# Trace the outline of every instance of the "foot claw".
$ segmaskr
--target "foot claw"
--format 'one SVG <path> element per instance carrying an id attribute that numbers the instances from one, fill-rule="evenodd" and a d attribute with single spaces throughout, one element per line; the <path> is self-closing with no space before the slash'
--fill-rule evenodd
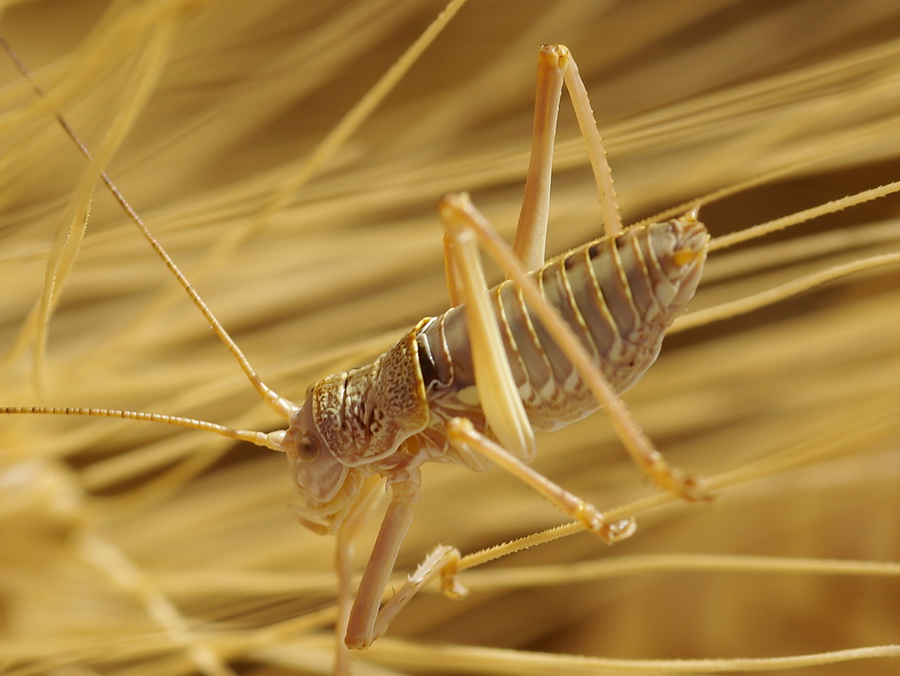
<path id="1" fill-rule="evenodd" d="M 469 589 L 458 580 L 457 576 L 459 563 L 461 558 L 458 549 L 448 546 L 442 554 L 443 562 L 440 569 L 440 585 L 442 593 L 447 597 L 453 599 L 459 599 L 469 595 Z"/>
<path id="2" fill-rule="evenodd" d="M 632 536 L 636 529 L 636 521 L 630 517 L 611 522 L 606 520 L 596 508 L 586 503 L 582 503 L 579 507 L 577 517 L 580 522 L 589 530 L 597 535 L 609 545 Z"/>
<path id="3" fill-rule="evenodd" d="M 691 502 L 711 502 L 714 498 L 713 494 L 709 492 L 703 481 L 694 477 L 688 476 L 679 477 L 676 487 L 676 491 L 681 498 Z"/>
<path id="4" fill-rule="evenodd" d="M 713 496 L 707 489 L 703 480 L 686 474 L 676 468 L 669 465 L 661 455 L 657 453 L 654 461 L 647 473 L 647 475 L 653 484 L 659 488 L 668 491 L 689 502 L 708 502 L 713 500 Z"/>
<path id="5" fill-rule="evenodd" d="M 637 527 L 636 521 L 633 517 L 629 517 L 605 524 L 604 532 L 600 535 L 609 545 L 625 539 L 633 535 Z"/>

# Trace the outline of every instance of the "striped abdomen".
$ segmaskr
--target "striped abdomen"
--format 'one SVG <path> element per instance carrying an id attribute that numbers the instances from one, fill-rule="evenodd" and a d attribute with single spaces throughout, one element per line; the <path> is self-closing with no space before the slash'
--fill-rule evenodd
<path id="1" fill-rule="evenodd" d="M 654 363 L 666 331 L 694 295 L 706 256 L 708 233 L 703 225 L 690 216 L 627 230 L 617 236 L 587 244 L 547 263 L 532 274 L 544 296 L 558 311 L 618 393 L 627 389 Z M 558 345 L 528 309 L 519 290 L 509 280 L 492 289 L 491 294 L 515 380 L 531 424 L 539 430 L 554 430 L 594 412 L 599 406 Z M 474 382 L 473 366 L 463 307 L 454 308 L 423 326 L 416 339 L 429 405 L 435 420 L 455 416 L 470 417 L 476 425 L 484 426 Z"/>

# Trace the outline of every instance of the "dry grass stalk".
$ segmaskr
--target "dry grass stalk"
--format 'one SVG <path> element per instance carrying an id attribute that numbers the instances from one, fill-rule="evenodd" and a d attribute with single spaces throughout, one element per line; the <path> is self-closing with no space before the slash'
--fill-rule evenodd
<path id="1" fill-rule="evenodd" d="M 187 415 L 263 430 L 276 423 L 132 226 L 100 190 L 82 242 L 75 227 L 66 244 L 53 233 L 77 221 L 96 179 L 46 110 L 63 111 L 272 386 L 297 399 L 314 378 L 372 357 L 415 320 L 446 306 L 434 201 L 446 190 L 467 189 L 503 232 L 512 232 L 526 165 L 536 49 L 543 42 L 566 42 L 580 61 L 608 144 L 627 223 L 702 194 L 776 172 L 776 178 L 704 207 L 704 222 L 719 236 L 896 179 L 900 149 L 900 10 L 880 1 L 768 3 L 692 0 L 605 3 L 471 0 L 363 125 L 303 182 L 304 163 L 347 111 L 431 21 L 444 3 L 159 0 L 145 3 L 20 3 L 5 9 L 2 31 L 49 94 L 45 103 L 6 65 L 0 101 L 2 231 L 3 405 L 109 406 Z M 747 669 L 793 671 L 802 661 L 746 663 L 732 658 L 784 657 L 854 649 L 844 665 L 811 667 L 801 673 L 884 674 L 897 658 L 897 638 L 900 445 L 900 271 L 895 263 L 830 281 L 820 288 L 732 318 L 690 328 L 689 317 L 627 400 L 654 440 L 677 464 L 720 482 L 720 500 L 710 508 L 673 503 L 641 485 L 601 415 L 540 440 L 539 470 L 600 505 L 643 511 L 636 537 L 609 550 L 583 533 L 463 574 L 473 595 L 458 603 L 423 594 L 371 651 L 357 656 L 359 674 L 410 673 L 457 673 L 599 673 Z M 0 462 L 0 664 L 11 673 L 113 674 L 242 673 L 326 673 L 331 661 L 332 543 L 297 527 L 283 507 L 294 499 L 282 458 L 201 435 L 120 420 L 4 418 Z M 741 299 L 807 275 L 898 250 L 897 200 L 886 197 L 713 256 L 693 311 Z M 470 552 L 559 523 L 555 512 L 499 471 L 479 474 L 444 466 L 427 468 L 425 497 L 400 562 L 408 570 L 439 540 Z M 571 119 L 564 113 L 552 214 L 551 251 L 595 237 L 598 215 L 585 155 Z M 45 350 L 31 313 L 53 255 L 77 251 L 70 275 L 58 276 Z M 674 658 L 723 659 L 723 663 L 674 662 Z"/>

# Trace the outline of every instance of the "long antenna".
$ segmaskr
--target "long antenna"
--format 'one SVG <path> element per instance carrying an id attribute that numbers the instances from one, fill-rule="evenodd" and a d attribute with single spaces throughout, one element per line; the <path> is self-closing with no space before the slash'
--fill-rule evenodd
<path id="1" fill-rule="evenodd" d="M 228 438 L 245 441 L 283 453 L 287 450 L 282 443 L 287 431 L 283 430 L 267 433 L 258 431 L 237 429 L 215 423 L 192 418 L 163 414 L 117 409 L 65 407 L 0 407 L 0 414 L 56 415 L 67 416 L 108 417 L 157 423 L 214 433 Z"/>
<path id="2" fill-rule="evenodd" d="M 234 357 L 253 387 L 272 408 L 285 419 L 289 419 L 299 410 L 299 406 L 276 392 L 263 382 L 247 358 L 206 304 L 174 261 L 151 232 L 105 171 L 100 168 L 100 177 L 114 198 L 126 214 L 137 226 L 154 251 L 188 295 L 194 305 L 198 308 L 220 340 Z M 147 421 L 212 432 L 226 437 L 243 440 L 278 451 L 284 451 L 280 444 L 284 436 L 284 431 L 268 433 L 235 429 L 209 422 L 183 417 L 104 408 L 7 407 L 2 407 L 0 413 L 11 414 L 75 415 L 113 417 Z M 45 92 L 5 39 L 0 35 L 0 43 L 16 67 L 40 98 L 46 100 Z M 93 156 L 69 124 L 59 113 L 53 112 L 55 119 L 87 159 L 93 163 Z"/>

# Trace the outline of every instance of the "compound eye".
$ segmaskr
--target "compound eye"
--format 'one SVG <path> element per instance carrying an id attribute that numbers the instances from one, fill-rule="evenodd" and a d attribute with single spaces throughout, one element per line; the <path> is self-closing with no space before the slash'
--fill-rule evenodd
<path id="1" fill-rule="evenodd" d="M 303 462 L 310 462 L 316 460 L 320 452 L 320 445 L 318 440 L 314 436 L 304 435 L 297 440 L 296 451 L 297 459 Z"/>

